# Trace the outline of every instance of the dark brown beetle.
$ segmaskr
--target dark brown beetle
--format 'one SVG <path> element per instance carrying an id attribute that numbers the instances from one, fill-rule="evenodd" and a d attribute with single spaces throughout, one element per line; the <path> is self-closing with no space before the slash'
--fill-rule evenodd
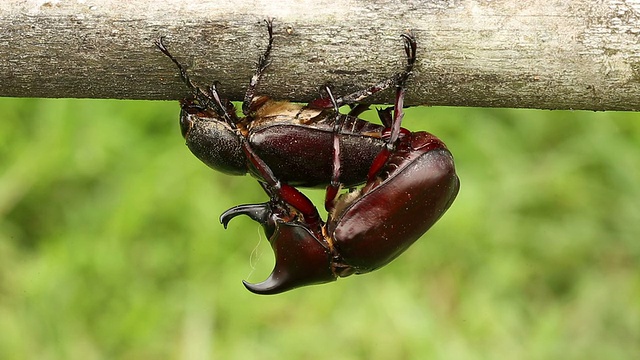
<path id="1" fill-rule="evenodd" d="M 370 272 L 384 266 L 402 253 L 432 226 L 452 204 L 459 190 L 459 180 L 455 172 L 453 157 L 441 140 L 426 132 L 410 132 L 400 127 L 403 116 L 403 102 L 406 82 L 415 61 L 416 42 L 412 34 L 403 34 L 409 64 L 405 72 L 397 77 L 396 98 L 392 114 L 390 109 L 378 111 L 383 123 L 392 123 L 380 136 L 386 144 L 370 164 L 366 184 L 360 189 L 338 196 L 342 171 L 341 124 L 343 117 L 338 111 L 339 103 L 327 88 L 335 119 L 333 135 L 331 183 L 328 187 L 325 205 L 329 213 L 327 223 L 322 221 L 315 206 L 307 197 L 291 186 L 282 183 L 268 163 L 255 152 L 244 137 L 240 137 L 240 144 L 251 166 L 262 180 L 261 184 L 270 198 L 270 202 L 235 206 L 221 215 L 221 221 L 225 227 L 236 216 L 245 214 L 262 225 L 276 256 L 276 264 L 270 276 L 259 284 L 243 283 L 250 291 L 260 294 L 275 294 L 302 286 L 333 281 L 340 277 Z"/>
<path id="2" fill-rule="evenodd" d="M 177 65 L 183 80 L 193 93 L 191 99 L 182 100 L 180 122 L 182 134 L 193 154 L 211 168 L 232 175 L 242 175 L 252 171 L 252 166 L 242 150 L 241 141 L 246 138 L 255 153 L 268 164 L 274 174 L 279 180 L 292 186 L 313 187 L 323 187 L 329 184 L 332 175 L 334 130 L 339 132 L 342 170 L 338 181 L 346 186 L 351 187 L 365 182 L 372 162 L 385 145 L 383 133 L 391 124 L 391 118 L 385 118 L 384 126 L 371 123 L 356 117 L 369 107 L 364 105 L 353 106 L 349 114 L 335 116 L 330 98 L 321 98 L 305 106 L 284 101 L 276 101 L 264 96 L 255 96 L 256 87 L 267 65 L 273 42 L 272 22 L 267 20 L 269 40 L 266 50 L 259 59 L 257 69 L 248 86 L 242 106 L 243 118 L 238 117 L 232 103 L 219 97 L 215 83 L 205 91 L 193 84 L 185 69 L 164 45 L 161 37 L 156 43 L 157 47 Z M 394 85 L 409 70 L 406 70 L 367 89 L 336 99 L 337 105 L 353 105 L 370 95 Z M 259 173 L 252 172 L 260 180 L 264 180 Z"/>

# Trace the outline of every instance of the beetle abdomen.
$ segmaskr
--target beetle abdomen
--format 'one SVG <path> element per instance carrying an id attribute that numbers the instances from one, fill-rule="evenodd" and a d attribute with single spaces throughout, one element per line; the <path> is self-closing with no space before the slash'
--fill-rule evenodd
<path id="1" fill-rule="evenodd" d="M 357 273 L 365 273 L 386 265 L 409 247 L 437 221 L 451 205 L 459 190 L 459 181 L 456 174 L 452 155 L 438 139 L 427 133 L 413 133 L 400 142 L 397 152 L 392 155 L 380 172 L 381 179 L 366 185 L 358 199 L 347 205 L 334 215 L 327 225 L 335 246 L 345 262 L 354 267 Z"/>
<path id="2" fill-rule="evenodd" d="M 278 179 L 293 186 L 310 187 L 325 187 L 331 180 L 333 160 L 333 124 L 319 124 L 309 125 L 278 123 L 252 130 L 249 140 L 256 154 L 267 163 L 271 165 L 271 169 Z M 367 136 L 346 130 L 352 128 L 348 128 L 340 134 L 340 141 L 342 172 L 340 176 L 340 182 L 349 187 L 364 183 L 371 164 L 385 144 L 384 140 L 379 137 Z M 374 134 L 381 134 L 383 127 L 378 125 L 375 127 L 370 126 L 366 130 Z M 349 122 L 349 126 L 355 126 L 353 122 Z"/>

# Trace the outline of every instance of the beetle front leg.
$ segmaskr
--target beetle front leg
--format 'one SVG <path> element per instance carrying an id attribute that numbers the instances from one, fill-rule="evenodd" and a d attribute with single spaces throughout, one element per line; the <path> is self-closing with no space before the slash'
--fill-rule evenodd
<path id="1" fill-rule="evenodd" d="M 199 102 L 201 106 L 207 107 L 207 106 L 211 105 L 211 97 L 207 94 L 200 88 L 193 83 L 188 74 L 185 67 L 171 54 L 164 44 L 164 37 L 161 37 L 155 41 L 156 47 L 164 54 L 179 68 L 180 74 L 181 79 L 187 86 L 192 92 L 194 97 Z"/>
<path id="2" fill-rule="evenodd" d="M 180 74 L 182 80 L 192 92 L 192 96 L 197 100 L 197 104 L 190 104 L 189 106 L 204 110 L 208 108 L 214 109 L 219 115 L 223 116 L 228 123 L 233 126 L 237 120 L 237 116 L 234 109 L 231 116 L 229 111 L 227 111 L 228 106 L 225 106 L 220 99 L 216 88 L 218 83 L 215 83 L 209 87 L 209 92 L 207 93 L 193 83 L 187 72 L 186 68 L 172 55 L 163 43 L 164 37 L 161 37 L 154 42 L 157 48 L 164 54 L 178 67 Z"/>
<path id="3" fill-rule="evenodd" d="M 269 64 L 269 58 L 273 42 L 273 32 L 272 23 L 273 19 L 266 19 L 265 21 L 267 25 L 268 35 L 268 45 L 264 52 L 260 57 L 258 61 L 256 70 L 250 81 L 249 85 L 246 91 L 242 106 L 243 115 L 247 116 L 254 110 L 252 105 L 255 95 L 256 88 L 265 70 Z"/>

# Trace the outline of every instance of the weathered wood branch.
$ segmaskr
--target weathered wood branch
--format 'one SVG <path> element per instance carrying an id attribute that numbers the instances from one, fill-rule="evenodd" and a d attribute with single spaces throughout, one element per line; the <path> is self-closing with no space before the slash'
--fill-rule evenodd
<path id="1" fill-rule="evenodd" d="M 392 0 L 297 1 L 289 0 L 235 1 L 135 0 L 35 1 L 6 0 L 0 3 L 0 96 L 153 99 L 179 99 L 188 93 L 172 63 L 156 49 L 153 43 L 159 36 L 166 36 L 167 47 L 186 64 L 195 81 L 205 86 L 215 80 L 221 83 L 220 89 L 231 99 L 240 101 L 259 55 L 267 42 L 263 18 L 273 17 L 276 36 L 271 63 L 259 92 L 278 98 L 307 101 L 317 96 L 321 85 L 330 81 L 336 94 L 344 94 L 369 85 L 398 71 L 404 63 L 400 32 L 411 28 L 419 39 L 418 64 L 407 95 L 406 104 L 549 108 L 553 109 L 640 110 L 640 0 L 529 0 L 421 0 L 407 1 Z M 393 95 L 389 92 L 372 99 L 377 102 L 390 102 Z"/>

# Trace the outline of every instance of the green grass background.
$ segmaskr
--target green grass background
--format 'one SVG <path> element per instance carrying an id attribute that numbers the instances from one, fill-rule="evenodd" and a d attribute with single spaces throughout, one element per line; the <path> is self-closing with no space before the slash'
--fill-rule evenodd
<path id="1" fill-rule="evenodd" d="M 640 357 L 640 114 L 633 113 L 447 108 L 408 108 L 405 124 L 409 129 L 433 131 L 447 143 L 455 157 L 462 187 L 456 202 L 436 226 L 396 261 L 376 272 L 272 296 L 257 296 L 245 290 L 240 280 L 259 281 L 268 275 L 274 258 L 259 226 L 245 217 L 234 220 L 226 232 L 217 220 L 221 212 L 234 205 L 266 200 L 252 178 L 224 176 L 209 169 L 188 152 L 178 129 L 178 102 L 0 99 L 0 359 L 557 359 L 631 359 Z M 322 202 L 322 191 L 307 192 L 318 205 Z"/>

